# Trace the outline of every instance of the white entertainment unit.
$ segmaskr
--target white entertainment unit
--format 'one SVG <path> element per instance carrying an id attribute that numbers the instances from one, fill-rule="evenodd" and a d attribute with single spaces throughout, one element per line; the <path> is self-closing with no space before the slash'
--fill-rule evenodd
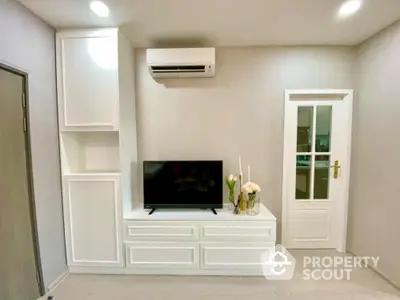
<path id="1" fill-rule="evenodd" d="M 141 209 L 134 210 L 124 216 L 124 242 L 126 253 L 126 267 L 133 270 L 129 273 L 142 274 L 165 274 L 218 275 L 262 275 L 261 255 L 266 251 L 274 250 L 276 235 L 276 218 L 262 205 L 260 214 L 256 216 L 234 215 L 231 210 L 217 210 L 219 215 L 214 215 L 210 210 L 176 211 L 157 210 L 151 216 Z"/>
<path id="2" fill-rule="evenodd" d="M 122 274 L 222 275 L 262 275 L 261 254 L 274 249 L 276 237 L 276 219 L 263 204 L 258 216 L 235 215 L 229 209 L 217 210 L 218 215 L 214 215 L 210 210 L 158 210 L 149 216 L 139 201 L 139 191 L 134 80 L 133 53 L 131 45 L 117 29 L 97 29 L 95 30 L 63 31 L 57 33 L 57 73 L 61 162 L 67 260 L 70 272 L 75 273 Z"/>

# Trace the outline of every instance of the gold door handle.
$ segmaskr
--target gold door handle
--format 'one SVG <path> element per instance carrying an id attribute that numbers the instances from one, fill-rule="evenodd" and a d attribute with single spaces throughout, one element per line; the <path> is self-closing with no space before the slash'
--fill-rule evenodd
<path id="1" fill-rule="evenodd" d="M 334 165 L 330 166 L 334 170 L 333 175 L 334 179 L 337 179 L 338 177 L 339 169 L 341 166 L 339 165 L 339 161 L 337 160 L 335 160 Z"/>

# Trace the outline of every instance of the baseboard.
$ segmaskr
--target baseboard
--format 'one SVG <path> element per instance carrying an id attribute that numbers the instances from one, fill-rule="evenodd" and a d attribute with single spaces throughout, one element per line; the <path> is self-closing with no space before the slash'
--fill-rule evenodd
<path id="1" fill-rule="evenodd" d="M 262 270 L 221 270 L 189 269 L 157 268 L 120 268 L 98 267 L 86 267 L 70 266 L 69 270 L 71 274 L 98 274 L 121 275 L 165 275 L 188 276 L 264 276 Z"/>
<path id="2" fill-rule="evenodd" d="M 367 267 L 375 273 L 380 277 L 386 281 L 390 284 L 395 288 L 399 290 L 400 290 L 400 286 L 399 285 L 395 283 L 382 273 L 377 269 L 372 266 L 373 265 L 367 264 Z M 347 250 L 347 254 L 348 253 L 354 256 L 358 256 L 356 254 L 349 250 Z"/>
<path id="3" fill-rule="evenodd" d="M 61 274 L 52 282 L 47 286 L 46 290 L 46 294 L 54 290 L 61 282 L 65 280 L 65 279 L 69 274 L 69 270 L 67 269 Z"/>

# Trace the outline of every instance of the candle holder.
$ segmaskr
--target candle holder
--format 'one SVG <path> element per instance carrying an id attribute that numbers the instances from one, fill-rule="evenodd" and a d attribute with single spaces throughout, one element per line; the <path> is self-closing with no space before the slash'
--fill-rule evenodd
<path id="1" fill-rule="evenodd" d="M 241 212 L 246 210 L 246 206 L 245 201 L 243 194 L 243 190 L 242 192 L 241 188 L 238 197 L 237 202 L 234 206 L 234 210 L 233 213 L 236 214 L 240 214 Z M 239 174 L 239 178 L 240 188 L 242 185 L 242 176 L 243 175 Z"/>
<path id="2" fill-rule="evenodd" d="M 243 192 L 240 192 L 240 199 L 239 208 L 241 212 L 244 212 L 246 209 L 246 200 L 244 199 Z"/>
<path id="3" fill-rule="evenodd" d="M 239 194 L 237 202 L 234 206 L 233 213 L 238 215 L 239 214 L 241 213 L 239 206 L 240 204 L 243 200 L 240 196 Z"/>

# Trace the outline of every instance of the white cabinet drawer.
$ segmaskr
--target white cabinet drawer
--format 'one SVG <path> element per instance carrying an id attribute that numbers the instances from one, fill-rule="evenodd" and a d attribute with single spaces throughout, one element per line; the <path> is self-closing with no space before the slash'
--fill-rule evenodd
<path id="1" fill-rule="evenodd" d="M 236 270 L 245 269 L 262 270 L 262 262 L 261 257 L 266 251 L 273 253 L 275 249 L 275 243 L 256 243 L 252 242 L 234 243 L 215 243 L 209 242 L 207 243 L 201 243 L 201 268 L 204 269 L 238 269 Z"/>
<path id="2" fill-rule="evenodd" d="M 201 225 L 201 241 L 243 241 L 266 242 L 275 242 L 276 238 L 276 222 L 210 222 L 205 225 Z"/>
<path id="3" fill-rule="evenodd" d="M 195 241 L 198 240 L 198 226 L 193 224 L 189 224 L 185 222 L 124 222 L 125 241 L 139 241 L 152 240 L 156 241 L 163 240 L 191 241 Z"/>
<path id="4" fill-rule="evenodd" d="M 199 264 L 199 243 L 173 242 L 141 242 L 139 243 L 126 243 L 126 263 L 127 267 L 134 268 L 198 268 Z"/>

